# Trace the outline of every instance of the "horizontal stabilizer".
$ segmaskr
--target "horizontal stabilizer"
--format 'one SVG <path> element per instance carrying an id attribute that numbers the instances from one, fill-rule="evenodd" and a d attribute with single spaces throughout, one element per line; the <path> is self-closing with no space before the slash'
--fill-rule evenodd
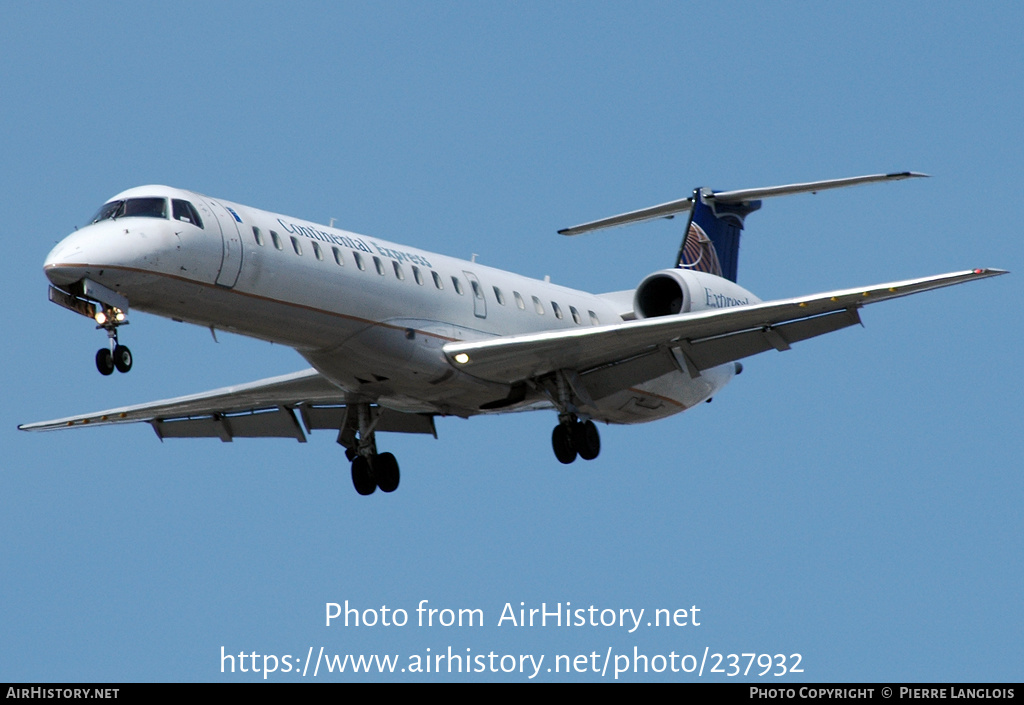
<path id="1" fill-rule="evenodd" d="M 804 193 L 809 193 L 864 184 L 929 176 L 918 172 L 899 172 L 897 173 L 870 175 L 767 187 L 727 191 L 713 192 L 705 196 L 705 200 L 723 203 L 740 203 L 772 197 Z M 577 235 L 595 230 L 660 218 L 670 218 L 678 213 L 690 211 L 693 207 L 694 201 L 693 196 L 689 197 L 559 230 L 559 234 L 568 235 Z"/>

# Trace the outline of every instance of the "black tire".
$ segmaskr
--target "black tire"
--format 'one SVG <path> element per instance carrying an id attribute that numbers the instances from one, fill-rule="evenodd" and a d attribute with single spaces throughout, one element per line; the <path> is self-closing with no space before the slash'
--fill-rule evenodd
<path id="1" fill-rule="evenodd" d="M 113 355 L 113 364 L 120 373 L 127 373 L 132 367 L 132 354 L 128 347 L 117 345 L 114 350 Z"/>
<path id="2" fill-rule="evenodd" d="M 102 348 L 98 350 L 95 358 L 97 370 L 104 376 L 109 376 L 114 370 L 115 366 L 113 356 L 111 352 L 108 348 Z"/>
<path id="3" fill-rule="evenodd" d="M 570 464 L 576 459 L 577 451 L 573 445 L 569 427 L 560 423 L 554 429 L 552 436 L 552 446 L 556 457 L 562 464 Z"/>
<path id="4" fill-rule="evenodd" d="M 374 457 L 372 464 L 374 477 L 376 478 L 377 485 L 383 492 L 388 493 L 395 491 L 398 487 L 400 482 L 400 475 L 398 463 L 394 455 L 390 453 L 383 453 Z"/>
<path id="5" fill-rule="evenodd" d="M 357 493 L 364 496 L 372 494 L 376 489 L 377 485 L 374 479 L 370 463 L 364 456 L 357 456 L 352 462 L 351 469 L 352 481 Z"/>
<path id="6" fill-rule="evenodd" d="M 593 421 L 589 420 L 585 422 L 578 422 L 573 426 L 572 433 L 573 444 L 581 458 L 588 461 L 596 458 L 600 452 L 600 436 L 597 428 Z"/>

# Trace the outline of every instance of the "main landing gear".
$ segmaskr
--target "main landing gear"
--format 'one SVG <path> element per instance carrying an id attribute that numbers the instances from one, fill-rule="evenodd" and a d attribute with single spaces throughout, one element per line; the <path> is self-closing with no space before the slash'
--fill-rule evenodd
<path id="1" fill-rule="evenodd" d="M 394 455 L 390 453 L 377 453 L 374 428 L 378 417 L 368 403 L 357 403 L 349 405 L 345 423 L 339 434 L 338 442 L 346 448 L 346 456 L 351 462 L 351 471 L 352 481 L 357 493 L 364 496 L 372 494 L 379 488 L 382 492 L 389 493 L 397 489 L 400 482 L 400 473 L 398 463 Z"/>
<path id="2" fill-rule="evenodd" d="M 394 455 L 390 453 L 383 453 L 367 456 L 357 455 L 352 461 L 351 469 L 353 485 L 360 495 L 370 495 L 378 488 L 387 493 L 393 492 L 398 487 L 400 480 L 399 467 Z"/>
<path id="3" fill-rule="evenodd" d="M 591 419 L 581 420 L 578 416 L 577 397 L 587 401 L 589 397 L 582 383 L 573 372 L 559 371 L 554 376 L 555 386 L 553 400 L 558 411 L 559 424 L 554 428 L 552 435 L 552 446 L 556 457 L 562 464 L 571 464 L 578 456 L 586 460 L 591 460 L 597 457 L 600 451 L 600 437 L 597 427 Z"/>
<path id="4" fill-rule="evenodd" d="M 95 359 L 98 371 L 105 376 L 111 375 L 115 368 L 122 373 L 126 373 L 131 369 L 133 360 L 131 352 L 129 348 L 118 343 L 117 327 L 128 324 L 124 312 L 116 308 L 108 308 L 96 313 L 95 318 L 98 327 L 107 331 L 110 346 L 98 350 Z"/>
<path id="5" fill-rule="evenodd" d="M 591 460 L 597 457 L 600 451 L 600 437 L 597 427 L 591 420 L 581 421 L 570 416 L 562 420 L 554 429 L 552 436 L 552 445 L 556 457 L 562 464 L 570 464 L 576 459 L 577 455 L 584 460 Z"/>

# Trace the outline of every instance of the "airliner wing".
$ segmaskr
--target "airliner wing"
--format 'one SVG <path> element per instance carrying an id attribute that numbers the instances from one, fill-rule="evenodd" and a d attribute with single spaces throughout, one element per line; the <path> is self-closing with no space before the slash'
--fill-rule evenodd
<path id="1" fill-rule="evenodd" d="M 237 437 L 290 437 L 305 443 L 305 433 L 317 429 L 340 429 L 345 423 L 346 393 L 313 369 L 185 396 L 19 426 L 20 430 L 43 431 L 86 426 L 96 426 L 148 421 L 160 438 L 185 437 L 218 437 L 225 442 Z M 432 416 L 428 415 L 400 413 L 383 408 L 375 430 L 435 434 Z"/>
<path id="2" fill-rule="evenodd" d="M 752 305 L 672 315 L 591 328 L 580 328 L 445 344 L 444 352 L 454 365 L 475 376 L 495 382 L 516 383 L 566 368 L 583 374 L 595 399 L 601 390 L 610 392 L 616 381 L 634 384 L 676 369 L 685 369 L 693 376 L 709 368 L 771 349 L 786 350 L 793 343 L 859 323 L 859 308 L 867 304 L 1006 273 L 997 269 L 977 269 L 866 287 L 840 290 Z"/>

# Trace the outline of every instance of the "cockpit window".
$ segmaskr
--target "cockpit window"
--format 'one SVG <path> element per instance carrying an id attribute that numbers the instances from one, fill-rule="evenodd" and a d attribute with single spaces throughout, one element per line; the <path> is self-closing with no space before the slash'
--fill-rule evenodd
<path id="1" fill-rule="evenodd" d="M 203 229 L 203 223 L 195 207 L 188 201 L 177 199 L 172 199 L 173 213 L 173 218 L 180 221 L 191 223 Z"/>
<path id="2" fill-rule="evenodd" d="M 113 201 L 103 205 L 90 221 L 90 223 L 94 223 L 114 217 L 123 204 L 123 201 Z"/>
<path id="3" fill-rule="evenodd" d="M 91 221 L 93 223 L 108 219 L 116 219 L 124 217 L 142 217 L 167 218 L 167 203 L 165 198 L 135 198 L 110 202 L 101 207 Z"/>

